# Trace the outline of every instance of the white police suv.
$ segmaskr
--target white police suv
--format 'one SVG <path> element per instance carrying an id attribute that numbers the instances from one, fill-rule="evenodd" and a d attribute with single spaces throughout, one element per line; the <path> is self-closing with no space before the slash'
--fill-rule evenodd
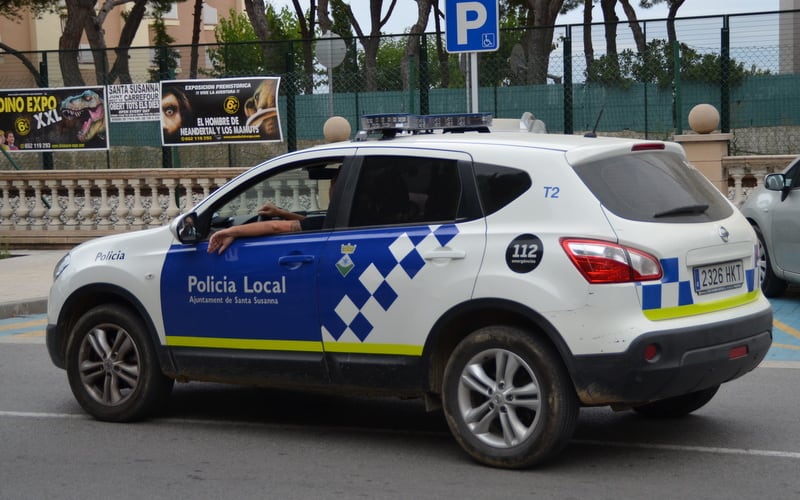
<path id="1" fill-rule="evenodd" d="M 472 114 L 464 116 L 366 116 L 357 140 L 320 146 L 272 159 L 231 180 L 167 227 L 97 239 L 76 247 L 58 264 L 48 304 L 47 348 L 55 365 L 66 370 L 73 393 L 86 412 L 103 421 L 130 421 L 154 414 L 168 395 L 174 381 L 211 381 L 424 397 L 432 409 L 440 406 L 457 441 L 472 458 L 487 465 L 514 468 L 536 465 L 557 453 L 570 440 L 581 406 L 609 405 L 653 416 L 681 416 L 709 403 L 720 385 L 749 372 L 761 362 L 771 344 L 772 312 L 757 283 L 757 236 L 744 218 L 688 161 L 677 143 L 490 131 L 490 116 Z M 224 228 L 254 223 L 265 201 L 301 212 L 303 231 L 238 238 L 222 254 L 207 252 L 209 236 Z"/>

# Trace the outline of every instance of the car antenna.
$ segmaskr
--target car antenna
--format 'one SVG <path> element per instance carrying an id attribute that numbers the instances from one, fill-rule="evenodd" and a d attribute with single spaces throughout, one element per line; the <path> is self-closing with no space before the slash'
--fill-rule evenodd
<path id="1" fill-rule="evenodd" d="M 591 131 L 584 134 L 584 137 L 595 138 L 597 137 L 596 131 L 600 121 L 603 115 L 606 103 L 606 97 L 605 92 L 602 104 L 593 128 Z"/>

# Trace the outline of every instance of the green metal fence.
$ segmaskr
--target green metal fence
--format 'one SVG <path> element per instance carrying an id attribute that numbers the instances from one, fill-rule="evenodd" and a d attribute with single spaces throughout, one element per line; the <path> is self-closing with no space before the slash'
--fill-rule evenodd
<path id="1" fill-rule="evenodd" d="M 694 105 L 707 102 L 720 109 L 722 132 L 732 132 L 731 154 L 800 154 L 800 105 L 796 89 L 800 88 L 800 58 L 793 40 L 800 39 L 800 10 L 678 19 L 675 23 L 676 43 L 668 44 L 667 20 L 640 21 L 642 37 L 638 46 L 631 27 L 624 23 L 616 25 L 616 52 L 609 52 L 605 36 L 610 27 L 603 24 L 555 26 L 553 39 L 554 49 L 545 60 L 526 55 L 525 42 L 532 30 L 502 30 L 500 51 L 479 54 L 479 109 L 500 118 L 518 118 L 527 111 L 545 122 L 549 132 L 580 133 L 597 127 L 597 134 L 667 139 L 690 130 L 686 118 Z M 12 153 L 16 162 L 25 168 L 132 168 L 156 165 L 198 167 L 248 166 L 278 154 L 322 141 L 322 125 L 331 114 L 344 116 L 356 131 L 360 115 L 372 113 L 438 113 L 470 111 L 466 81 L 459 55 L 438 52 L 444 40 L 431 33 L 420 36 L 409 55 L 404 57 L 409 35 L 382 37 L 374 72 L 366 63 L 364 49 L 356 39 L 344 39 L 347 50 L 344 62 L 329 73 L 315 61 L 310 67 L 303 58 L 305 41 L 299 40 L 267 44 L 269 60 L 263 61 L 261 43 L 198 46 L 198 78 L 235 77 L 269 74 L 282 76 L 279 104 L 285 142 L 278 144 L 203 145 L 161 148 L 159 122 L 109 123 L 110 150 L 106 152 Z M 189 78 L 190 46 L 128 48 L 122 56 L 114 48 L 108 51 L 109 67 L 117 57 L 128 57 L 131 83 Z M 0 88 L 64 87 L 57 50 L 23 54 L 40 69 L 39 81 L 10 54 L 1 54 Z M 121 82 L 104 80 L 109 68 L 96 68 L 89 51 L 79 53 L 81 76 L 87 86 Z M 175 71 L 157 67 L 167 57 L 177 62 Z M 531 83 L 531 73 L 548 74 L 544 82 Z"/>

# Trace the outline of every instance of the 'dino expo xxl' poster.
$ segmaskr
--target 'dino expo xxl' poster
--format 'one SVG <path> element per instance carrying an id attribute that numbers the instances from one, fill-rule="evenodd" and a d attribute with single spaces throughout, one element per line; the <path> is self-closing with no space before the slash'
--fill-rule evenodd
<path id="1" fill-rule="evenodd" d="M 282 134 L 278 111 L 278 93 L 280 77 L 256 77 L 207 80 L 178 80 L 161 82 L 161 110 L 162 144 L 166 146 L 197 144 L 268 141 L 282 141 Z"/>
<path id="2" fill-rule="evenodd" d="M 23 152 L 61 151 L 70 150 L 108 150 L 108 138 L 106 124 L 105 87 L 92 87 L 45 88 L 27 89 L 0 89 L 0 128 L 3 132 L 3 140 L 0 144 L 4 149 Z"/>

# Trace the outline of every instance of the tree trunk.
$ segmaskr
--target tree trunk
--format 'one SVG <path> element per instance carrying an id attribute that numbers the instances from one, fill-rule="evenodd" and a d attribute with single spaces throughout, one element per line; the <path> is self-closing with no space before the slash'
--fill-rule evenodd
<path id="1" fill-rule="evenodd" d="M 116 50 L 116 59 L 107 79 L 111 84 L 118 79 L 123 84 L 128 84 L 133 82 L 130 74 L 129 61 L 129 49 L 137 32 L 146 12 L 147 0 L 136 0 L 128 15 L 120 35 Z"/>
<path id="2" fill-rule="evenodd" d="M 438 4 L 438 0 L 435 0 L 433 5 L 434 11 L 435 35 L 437 59 L 438 60 L 440 75 L 440 83 L 442 88 L 449 88 L 449 79 L 450 75 L 449 66 L 449 56 L 443 46 L 442 39 L 441 19 L 443 18 L 443 14 Z"/>
<path id="3" fill-rule="evenodd" d="M 614 79 L 619 80 L 620 76 L 620 71 L 617 44 L 617 38 L 618 18 L 615 11 L 617 0 L 601 0 L 601 7 L 604 19 L 606 47 L 606 58 L 610 69 L 610 73 Z"/>
<path id="4" fill-rule="evenodd" d="M 669 6 L 667 26 L 668 36 L 668 40 L 670 47 L 677 41 L 677 36 L 675 26 L 675 20 L 677 12 L 684 2 L 684 0 L 669 0 Z"/>
<path id="5" fill-rule="evenodd" d="M 263 60 L 265 64 L 269 59 L 269 46 L 266 42 L 270 39 L 271 33 L 268 26 L 266 18 L 266 7 L 263 0 L 244 0 L 245 9 L 252 24 L 256 35 L 262 43 L 261 45 Z"/>
<path id="6" fill-rule="evenodd" d="M 65 86 L 84 86 L 85 82 L 81 74 L 78 62 L 78 51 L 81 37 L 87 22 L 93 14 L 94 0 L 66 0 L 67 16 L 63 31 L 59 41 L 59 61 Z"/>
<path id="7" fill-rule="evenodd" d="M 200 35 L 200 30 L 202 26 L 202 20 L 203 0 L 195 0 L 193 16 L 193 20 L 192 37 L 190 53 L 190 69 L 189 73 L 190 79 L 194 79 L 197 77 L 198 67 L 198 47 Z"/>
<path id="8" fill-rule="evenodd" d="M 298 0 L 293 0 L 293 3 L 300 28 L 302 41 L 303 69 L 306 76 L 303 80 L 303 92 L 308 95 L 313 93 L 313 80 L 312 76 L 314 71 L 313 55 L 313 40 L 315 37 L 315 26 L 317 22 L 322 26 L 322 21 L 319 17 L 318 9 L 323 7 L 316 7 L 314 0 L 310 0 L 309 17 L 307 20 L 301 6 Z M 322 31 L 326 32 L 330 30 L 330 21 L 327 15 L 327 0 L 320 0 L 320 6 L 325 2 L 325 10 L 328 29 Z M 286 68 L 290 71 L 294 71 L 294 68 Z"/>
<path id="9" fill-rule="evenodd" d="M 592 18 L 593 0 L 584 0 L 583 27 L 583 35 L 584 55 L 587 73 L 594 61 L 594 55 L 592 37 Z"/>
<path id="10" fill-rule="evenodd" d="M 109 68 L 107 47 L 99 21 L 93 10 L 85 23 L 84 29 L 87 35 L 93 58 L 93 62 L 95 69 L 95 79 L 97 85 L 106 85 L 106 74 Z"/>
<path id="11" fill-rule="evenodd" d="M 555 22 L 564 0 L 528 0 L 530 26 L 524 37 L 526 48 L 528 65 L 527 84 L 546 84 L 549 65 L 549 56 L 553 49 L 553 38 Z"/>
<path id="12" fill-rule="evenodd" d="M 345 10 L 350 21 L 364 50 L 365 91 L 373 91 L 377 90 L 377 55 L 380 42 L 380 37 L 381 29 L 386 23 L 391 15 L 398 0 L 391 0 L 387 14 L 381 19 L 381 13 L 383 0 L 370 0 L 370 19 L 371 23 L 369 36 L 365 35 L 353 13 L 350 4 L 344 4 Z"/>
<path id="13" fill-rule="evenodd" d="M 424 36 L 425 29 L 427 25 L 432 5 L 432 0 L 416 0 L 418 7 L 418 15 L 416 23 L 412 26 L 407 39 L 406 47 L 401 64 L 401 69 L 403 80 L 403 90 L 409 90 L 413 84 L 410 80 L 410 61 L 412 56 L 419 56 L 420 36 Z"/>
<path id="14" fill-rule="evenodd" d="M 643 54 L 646 50 L 646 41 L 641 27 L 639 24 L 635 9 L 630 4 L 630 0 L 620 0 L 627 18 L 629 26 L 632 32 L 638 53 Z"/>

